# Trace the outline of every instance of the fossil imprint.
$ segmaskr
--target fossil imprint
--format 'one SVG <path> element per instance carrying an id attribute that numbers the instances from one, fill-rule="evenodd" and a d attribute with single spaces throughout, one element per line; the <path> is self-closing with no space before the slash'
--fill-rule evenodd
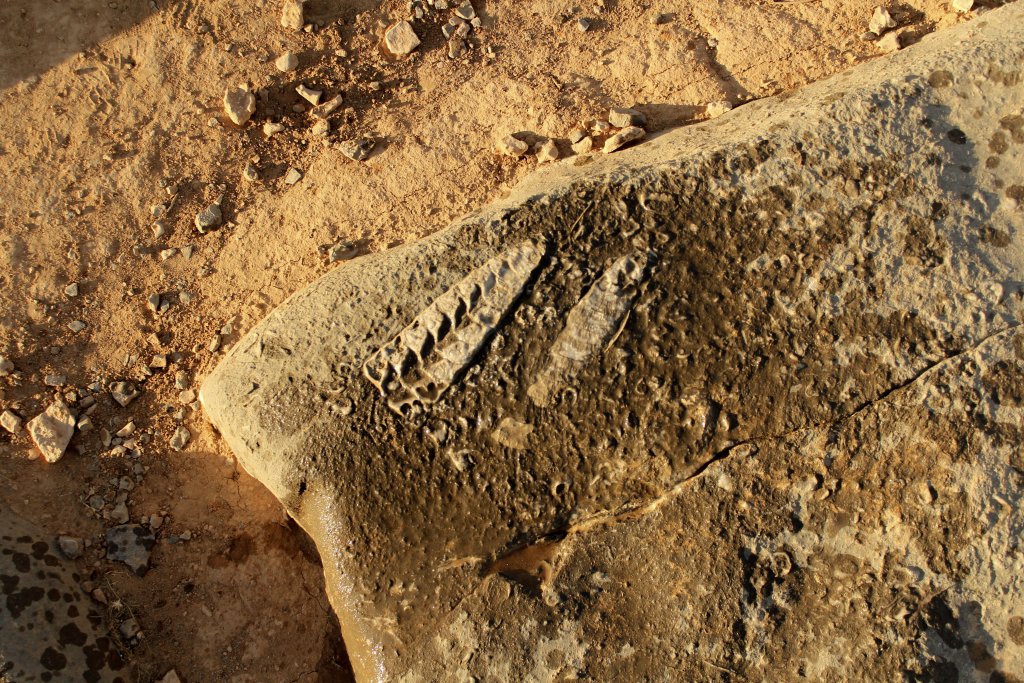
<path id="1" fill-rule="evenodd" d="M 414 405 L 431 403 L 439 399 L 485 344 L 521 293 L 543 257 L 544 246 L 528 241 L 496 256 L 477 268 L 434 301 L 391 341 L 371 356 L 363 367 L 365 375 L 381 393 L 394 411 L 403 414 Z"/>

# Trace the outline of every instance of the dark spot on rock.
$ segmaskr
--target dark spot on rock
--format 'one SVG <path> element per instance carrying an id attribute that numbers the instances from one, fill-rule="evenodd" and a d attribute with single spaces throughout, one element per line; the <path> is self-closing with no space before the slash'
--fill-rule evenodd
<path id="1" fill-rule="evenodd" d="M 925 670 L 926 676 L 923 680 L 931 681 L 935 683 L 959 683 L 959 673 L 958 669 L 954 663 L 944 660 L 936 660 L 929 663 Z"/>
<path id="2" fill-rule="evenodd" d="M 28 573 L 31 566 L 31 562 L 29 556 L 23 553 L 15 552 L 11 558 L 16 570 L 22 573 Z"/>
<path id="3" fill-rule="evenodd" d="M 76 605 L 72 604 L 73 605 L 69 605 L 67 612 L 67 616 L 72 619 L 76 618 L 80 615 L 80 611 Z"/>
<path id="4" fill-rule="evenodd" d="M 51 671 L 59 671 L 64 669 L 67 664 L 67 659 L 64 654 L 48 646 L 40 658 L 40 663 L 47 669 Z"/>
<path id="5" fill-rule="evenodd" d="M 1012 185 L 1006 188 L 1005 193 L 1007 197 L 1020 203 L 1024 203 L 1024 185 Z"/>
<path id="6" fill-rule="evenodd" d="M 955 144 L 961 145 L 966 143 L 968 138 L 964 132 L 958 128 L 953 128 L 947 132 L 947 138 Z"/>
<path id="7" fill-rule="evenodd" d="M 50 601 L 55 602 L 59 601 L 61 598 L 61 594 L 59 590 L 55 588 L 52 588 L 47 591 L 47 596 Z"/>
<path id="8" fill-rule="evenodd" d="M 990 140 L 988 146 L 990 151 L 996 154 L 1001 154 L 1006 152 L 1009 148 L 1009 142 L 1006 135 L 1003 131 L 996 131 Z"/>
<path id="9" fill-rule="evenodd" d="M 954 81 L 952 73 L 946 70 L 936 70 L 929 75 L 928 82 L 930 86 L 937 88 L 949 87 Z"/>
<path id="10" fill-rule="evenodd" d="M 1014 616 L 1009 619 L 1007 623 L 1007 631 L 1010 638 L 1016 645 L 1024 645 L 1024 618 L 1018 616 Z"/>
<path id="11" fill-rule="evenodd" d="M 1018 143 L 1024 143 L 1024 116 L 1019 115 L 1009 115 L 1000 119 L 1000 126 L 1004 129 L 1010 132 L 1013 142 Z"/>
<path id="12" fill-rule="evenodd" d="M 101 679 L 99 672 L 92 669 L 87 669 L 83 674 L 82 679 L 87 683 L 98 683 Z"/>
<path id="13" fill-rule="evenodd" d="M 91 670 L 100 670 L 104 667 L 105 658 L 104 653 L 99 650 L 95 645 L 90 645 L 83 648 L 82 651 L 85 657 L 87 667 Z"/>
<path id="14" fill-rule="evenodd" d="M 46 542 L 39 541 L 32 544 L 32 556 L 36 559 L 42 559 L 47 553 L 49 546 Z"/>
<path id="15" fill-rule="evenodd" d="M 45 595 L 43 588 L 34 586 L 9 594 L 6 602 L 7 608 L 13 618 L 17 618 L 28 607 L 33 603 L 43 599 Z"/>
<path id="16" fill-rule="evenodd" d="M 952 609 L 940 595 L 930 601 L 923 612 L 923 616 L 926 627 L 934 630 L 948 647 L 955 650 L 961 648 L 964 644 L 959 633 L 959 627 L 957 618 Z M 957 680 L 955 676 L 952 680 Z"/>
<path id="17" fill-rule="evenodd" d="M 15 591 L 20 581 L 20 576 L 0 575 L 0 590 L 1 588 L 4 595 L 9 594 Z"/>
<path id="18" fill-rule="evenodd" d="M 999 165 L 1000 161 L 998 157 L 994 156 L 989 156 L 986 160 L 985 164 L 986 168 L 990 169 L 994 169 Z"/>
<path id="19" fill-rule="evenodd" d="M 996 660 L 989 651 L 984 643 L 977 641 L 967 642 L 967 651 L 970 658 L 978 670 L 986 673 L 990 673 L 994 671 L 996 666 Z"/>
<path id="20" fill-rule="evenodd" d="M 60 562 L 58 558 L 50 554 L 46 554 L 42 559 L 45 565 L 49 567 L 53 567 L 58 566 Z"/>
<path id="21" fill-rule="evenodd" d="M 60 629 L 58 642 L 62 645 L 72 645 L 76 647 L 81 647 L 87 642 L 87 635 L 79 629 L 74 623 L 67 623 Z"/>

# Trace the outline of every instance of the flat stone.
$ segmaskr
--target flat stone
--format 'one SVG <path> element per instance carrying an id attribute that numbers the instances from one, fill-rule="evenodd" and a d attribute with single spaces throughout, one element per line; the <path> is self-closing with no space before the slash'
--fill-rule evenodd
<path id="1" fill-rule="evenodd" d="M 176 451 L 180 451 L 184 449 L 191 439 L 191 434 L 189 430 L 183 426 L 178 426 L 170 442 L 171 448 Z"/>
<path id="2" fill-rule="evenodd" d="M 1008 137 L 1024 104 L 1024 83 L 990 67 L 1024 62 L 1024 4 L 1010 3 L 902 50 L 785 96 L 750 101 L 727 116 L 675 129 L 620 153 L 542 168 L 500 201 L 420 241 L 343 263 L 280 306 L 236 343 L 201 387 L 204 410 L 244 467 L 271 491 L 315 541 L 357 680 L 663 680 L 797 680 L 921 680 L 1012 677 L 1024 668 L 1020 629 L 1020 448 L 1022 429 L 1024 235 L 1013 187 L 1024 186 L 1024 147 L 988 148 L 997 132 Z"/>
<path id="3" fill-rule="evenodd" d="M 70 283 L 65 289 L 65 295 L 71 298 L 77 297 L 79 294 L 79 283 Z"/>
<path id="4" fill-rule="evenodd" d="M 292 51 L 287 51 L 278 57 L 275 61 L 275 66 L 277 70 L 283 73 L 293 72 L 298 66 L 298 58 Z"/>
<path id="5" fill-rule="evenodd" d="M 144 576 L 148 571 L 149 567 L 150 553 L 156 542 L 155 538 L 151 531 L 144 526 L 136 524 L 123 524 L 111 528 L 106 533 L 106 555 L 108 560 L 121 562 L 128 566 L 137 576 Z"/>
<path id="6" fill-rule="evenodd" d="M 588 136 L 586 136 L 571 145 L 572 149 L 575 154 L 585 154 L 591 152 L 594 146 L 594 139 Z"/>
<path id="7" fill-rule="evenodd" d="M 68 328 L 74 333 L 79 333 L 85 330 L 87 326 L 85 322 L 78 320 L 74 320 L 68 324 Z"/>
<path id="8" fill-rule="evenodd" d="M 615 151 L 630 143 L 643 139 L 647 134 L 642 128 L 631 126 L 620 130 L 605 141 L 603 148 L 603 152 L 607 154 Z"/>
<path id="9" fill-rule="evenodd" d="M 194 221 L 197 230 L 201 233 L 217 228 L 222 224 L 223 219 L 223 215 L 220 202 L 214 202 L 206 206 L 196 214 Z"/>
<path id="10" fill-rule="evenodd" d="M 284 0 L 282 7 L 280 18 L 280 23 L 282 27 L 296 31 L 302 30 L 305 24 L 304 19 L 304 2 L 301 0 Z"/>
<path id="11" fill-rule="evenodd" d="M 869 22 L 869 30 L 879 36 L 881 36 L 887 31 L 898 26 L 897 22 L 886 8 L 882 7 L 876 7 Z"/>
<path id="12" fill-rule="evenodd" d="M 12 434 L 17 434 L 20 430 L 22 422 L 22 418 L 10 410 L 4 410 L 0 415 L 0 427 Z"/>
<path id="13" fill-rule="evenodd" d="M 468 22 L 476 17 L 476 13 L 471 3 L 466 2 L 455 10 L 455 15 L 460 18 Z"/>
<path id="14" fill-rule="evenodd" d="M 536 155 L 538 163 L 552 162 L 558 159 L 560 154 L 556 143 L 552 140 L 547 140 L 539 145 Z"/>
<path id="15" fill-rule="evenodd" d="M 249 119 L 255 111 L 255 97 L 253 93 L 246 88 L 240 87 L 230 87 L 225 90 L 223 99 L 225 110 L 231 120 L 237 125 L 244 125 Z"/>
<path id="16" fill-rule="evenodd" d="M 951 6 L 958 12 L 963 13 L 970 13 L 974 8 L 975 3 L 974 0 L 952 0 Z"/>
<path id="17" fill-rule="evenodd" d="M 303 173 L 298 169 L 294 168 L 290 168 L 287 173 L 284 179 L 285 184 L 289 185 L 293 185 L 299 182 L 303 177 Z"/>
<path id="18" fill-rule="evenodd" d="M 296 92 L 304 99 L 311 104 L 315 106 L 319 104 L 322 95 L 322 91 L 309 88 L 303 84 L 296 87 Z"/>
<path id="19" fill-rule="evenodd" d="M 420 39 L 416 34 L 411 24 L 407 21 L 400 21 L 388 28 L 385 34 L 385 43 L 387 48 L 392 54 L 401 56 L 409 54 L 415 50 L 420 44 Z"/>
<path id="20" fill-rule="evenodd" d="M 77 566 L 63 558 L 65 544 L 61 543 L 61 553 L 55 549 L 52 534 L 14 514 L 4 503 L 0 502 L 0 595 L 0 661 L 3 672 L 0 676 L 4 681 L 92 681 L 111 683 L 116 680 L 136 680 L 137 675 L 110 644 L 111 640 L 104 611 L 81 589 Z"/>
<path id="21" fill-rule="evenodd" d="M 26 426 L 29 434 L 37 448 L 47 462 L 54 463 L 61 459 L 73 435 L 76 422 L 76 418 L 67 405 L 61 402 L 55 402 L 42 413 L 28 422 Z"/>
<path id="22" fill-rule="evenodd" d="M 618 128 L 637 127 L 642 127 L 646 126 L 646 117 L 640 112 L 634 109 L 624 108 L 613 108 L 609 110 L 608 121 L 611 125 Z"/>

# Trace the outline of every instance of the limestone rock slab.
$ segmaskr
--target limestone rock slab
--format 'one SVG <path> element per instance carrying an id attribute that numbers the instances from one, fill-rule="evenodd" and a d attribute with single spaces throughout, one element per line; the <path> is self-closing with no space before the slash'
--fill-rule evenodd
<path id="1" fill-rule="evenodd" d="M 417 243 L 347 262 L 283 303 L 232 349 L 201 389 L 204 407 L 245 468 L 268 487 L 315 540 L 323 557 L 327 587 L 359 680 L 548 679 L 573 675 L 597 680 L 925 678 L 973 667 L 1007 676 L 1020 667 L 1019 602 L 1012 539 L 1019 521 L 1016 449 L 1024 254 L 1019 188 L 1024 187 L 1024 146 L 1014 138 L 1024 107 L 1024 5 L 1008 5 L 900 52 L 784 97 L 755 101 L 711 121 L 662 134 L 613 155 L 565 160 L 538 172 L 509 197 Z M 510 262 L 529 243 L 541 256 L 523 277 L 476 276 L 489 264 Z"/>

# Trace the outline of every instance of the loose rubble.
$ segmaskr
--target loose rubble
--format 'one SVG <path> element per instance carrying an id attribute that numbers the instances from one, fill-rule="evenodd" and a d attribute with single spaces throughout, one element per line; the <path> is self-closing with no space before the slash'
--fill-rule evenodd
<path id="1" fill-rule="evenodd" d="M 887 31 L 893 28 L 896 28 L 898 24 L 887 9 L 882 7 L 877 6 L 869 22 L 869 30 L 877 36 L 881 36 Z"/>
<path id="2" fill-rule="evenodd" d="M 140 393 L 133 384 L 125 381 L 119 381 L 111 385 L 110 390 L 111 397 L 122 407 L 126 407 L 140 395 Z"/>
<path id="3" fill-rule="evenodd" d="M 720 101 L 709 103 L 705 108 L 705 112 L 708 118 L 716 118 L 732 110 L 733 106 L 730 102 L 722 100 L 724 101 Z"/>
<path id="4" fill-rule="evenodd" d="M 223 198 L 221 197 L 216 201 L 206 206 L 196 214 L 194 222 L 197 229 L 201 234 L 218 227 L 222 224 L 223 216 L 221 205 Z"/>
<path id="5" fill-rule="evenodd" d="M 556 143 L 552 140 L 548 140 L 539 144 L 537 149 L 536 156 L 538 163 L 543 163 L 555 161 L 559 158 L 559 151 Z"/>
<path id="6" fill-rule="evenodd" d="M 255 111 L 256 102 L 254 94 L 246 87 L 238 87 L 232 88 L 230 87 L 226 89 L 223 99 L 225 110 L 232 122 L 240 126 L 245 124 Z"/>
<path id="7" fill-rule="evenodd" d="M 509 156 L 520 157 L 526 154 L 529 150 L 529 144 L 511 135 L 509 135 L 500 140 L 497 146 L 498 151 L 503 154 Z"/>

